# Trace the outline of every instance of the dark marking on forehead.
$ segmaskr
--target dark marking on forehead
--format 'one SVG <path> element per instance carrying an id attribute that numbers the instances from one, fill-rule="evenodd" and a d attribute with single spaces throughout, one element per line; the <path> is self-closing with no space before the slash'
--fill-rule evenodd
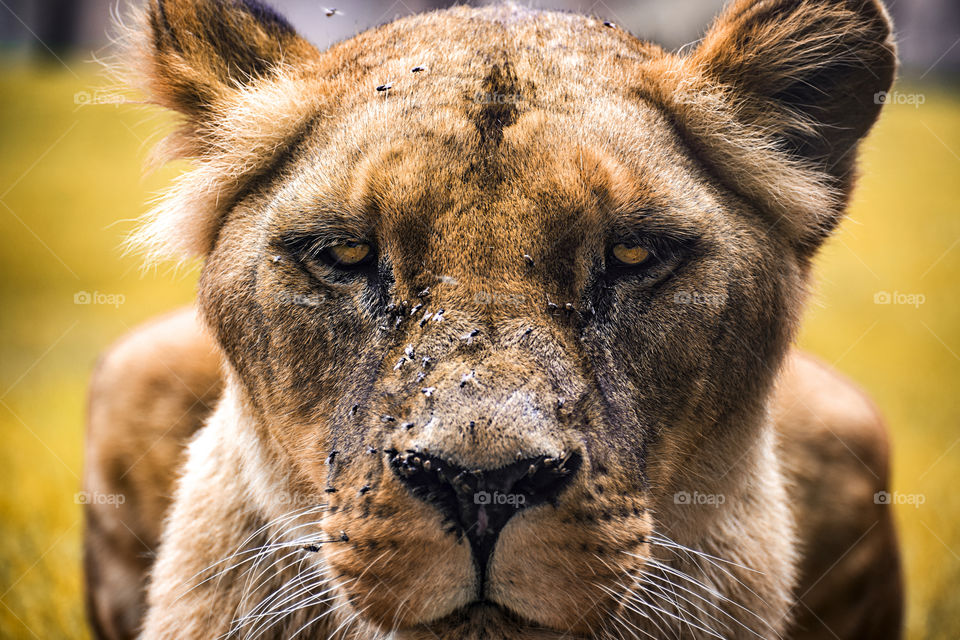
<path id="1" fill-rule="evenodd" d="M 499 145 L 503 138 L 503 130 L 516 122 L 519 109 L 518 104 L 521 100 L 521 85 L 509 60 L 493 64 L 481 84 L 480 92 L 471 98 L 474 103 L 470 111 L 470 117 L 480 137 L 481 147 L 488 149 Z"/>

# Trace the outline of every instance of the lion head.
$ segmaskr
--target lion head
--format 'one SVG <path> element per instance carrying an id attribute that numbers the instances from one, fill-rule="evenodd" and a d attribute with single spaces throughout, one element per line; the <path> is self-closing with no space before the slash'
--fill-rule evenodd
<path id="1" fill-rule="evenodd" d="M 856 145 L 878 115 L 875 93 L 889 87 L 895 66 L 888 19 L 876 0 L 740 0 L 727 9 L 692 52 L 673 55 L 604 20 L 504 5 L 480 9 L 460 8 L 398 20 L 318 53 L 278 14 L 251 0 L 163 0 L 149 3 L 139 69 L 153 100 L 182 114 L 182 126 L 167 149 L 195 161 L 133 240 L 154 257 L 171 253 L 204 256 L 198 303 L 225 356 L 229 395 L 270 478 L 257 477 L 314 508 L 298 514 L 272 503 L 266 491 L 251 491 L 242 504 L 258 523 L 285 522 L 281 535 L 309 550 L 307 565 L 322 576 L 329 618 L 404 637 L 773 637 L 784 628 L 794 576 L 793 531 L 766 411 L 767 396 L 799 315 L 810 258 L 841 216 L 851 187 Z"/>

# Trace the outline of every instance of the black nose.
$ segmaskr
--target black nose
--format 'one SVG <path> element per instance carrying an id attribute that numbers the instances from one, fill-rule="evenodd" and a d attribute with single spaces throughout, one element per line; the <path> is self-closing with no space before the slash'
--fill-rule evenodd
<path id="1" fill-rule="evenodd" d="M 502 467 L 489 470 L 478 469 L 469 470 L 432 455 L 409 450 L 404 452 L 388 451 L 389 461 L 395 473 L 409 488 L 415 496 L 436 506 L 460 536 L 466 533 L 483 576 L 487 562 L 500 532 L 512 516 L 522 509 L 553 501 L 571 480 L 581 465 L 582 458 L 577 452 L 567 452 L 554 457 L 544 455 L 522 459 Z"/>

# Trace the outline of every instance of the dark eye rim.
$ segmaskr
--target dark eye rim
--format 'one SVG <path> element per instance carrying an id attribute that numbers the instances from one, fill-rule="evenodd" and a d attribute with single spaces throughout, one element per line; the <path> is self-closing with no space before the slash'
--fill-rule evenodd
<path id="1" fill-rule="evenodd" d="M 340 242 L 327 246 L 320 251 L 317 258 L 332 267 L 341 270 L 348 270 L 361 269 L 374 262 L 375 256 L 375 250 L 372 244 L 367 242 L 352 240 L 350 241 Z M 346 263 L 339 260 L 333 254 L 333 249 L 339 246 L 355 247 L 355 246 L 365 245 L 369 246 L 370 250 L 361 260 L 351 263 Z"/>
<path id="2" fill-rule="evenodd" d="M 344 273 L 355 273 L 370 272 L 376 269 L 378 261 L 378 253 L 376 243 L 366 238 L 348 238 L 305 236 L 298 236 L 283 237 L 282 243 L 287 250 L 298 262 L 306 267 L 321 265 L 337 272 Z M 349 264 L 339 261 L 330 251 L 335 247 L 341 245 L 359 245 L 366 244 L 370 246 L 370 252 L 359 262 Z"/>
<path id="3" fill-rule="evenodd" d="M 634 234 L 630 233 L 613 237 L 606 247 L 605 268 L 607 275 L 614 278 L 632 276 L 655 278 L 672 273 L 693 252 L 695 241 L 690 238 L 680 238 Z M 613 248 L 621 244 L 632 246 L 639 246 L 647 250 L 651 256 L 639 264 L 624 263 L 615 257 Z"/>
<path id="4" fill-rule="evenodd" d="M 634 241 L 625 241 L 623 242 L 616 242 L 612 243 L 607 251 L 607 262 L 620 268 L 639 269 L 651 264 L 657 260 L 657 256 L 653 250 L 641 243 Z M 640 262 L 636 263 L 630 263 L 620 260 L 616 255 L 616 248 L 621 245 L 629 247 L 640 247 L 648 252 L 648 256 Z"/>

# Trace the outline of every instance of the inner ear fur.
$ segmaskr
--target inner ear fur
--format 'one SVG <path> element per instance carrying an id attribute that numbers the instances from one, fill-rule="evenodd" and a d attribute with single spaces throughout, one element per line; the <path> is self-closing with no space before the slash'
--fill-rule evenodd
<path id="1" fill-rule="evenodd" d="M 249 185 L 282 158 L 301 133 L 322 113 L 330 88 L 316 68 L 321 55 L 296 32 L 283 17 L 258 0 L 149 0 L 135 27 L 124 32 L 127 59 L 118 64 L 127 84 L 140 89 L 148 101 L 181 114 L 178 128 L 162 142 L 157 152 L 159 160 L 190 159 L 193 163 L 156 202 L 127 240 L 127 250 L 142 254 L 147 263 L 206 256 L 212 250 L 225 215 Z"/>
<path id="2" fill-rule="evenodd" d="M 151 0 L 147 6 L 146 23 L 148 40 L 144 54 L 148 68 L 140 71 L 146 76 L 151 97 L 160 104 L 192 118 L 205 118 L 225 94 L 273 73 L 283 64 L 295 64 L 316 55 L 316 50 L 300 36 L 280 14 L 257 0 Z"/>
<path id="3" fill-rule="evenodd" d="M 696 155 L 723 181 L 770 216 L 770 225 L 788 236 L 802 254 L 811 254 L 835 227 L 846 206 L 853 185 L 857 145 L 876 121 L 883 102 L 877 94 L 889 90 L 896 73 L 896 53 L 890 20 L 880 0 L 736 0 L 716 19 L 697 48 L 685 56 L 667 56 L 653 64 L 658 81 L 640 82 L 637 91 L 643 98 L 652 98 L 670 110 L 680 132 Z"/>
<path id="4" fill-rule="evenodd" d="M 737 115 L 745 121 L 773 132 L 790 152 L 804 158 L 843 183 L 853 168 L 856 144 L 877 120 L 882 102 L 877 95 L 889 89 L 895 77 L 896 51 L 891 38 L 891 21 L 879 0 L 737 0 L 719 17 L 693 55 L 693 61 L 711 78 L 734 89 L 738 96 Z"/>

